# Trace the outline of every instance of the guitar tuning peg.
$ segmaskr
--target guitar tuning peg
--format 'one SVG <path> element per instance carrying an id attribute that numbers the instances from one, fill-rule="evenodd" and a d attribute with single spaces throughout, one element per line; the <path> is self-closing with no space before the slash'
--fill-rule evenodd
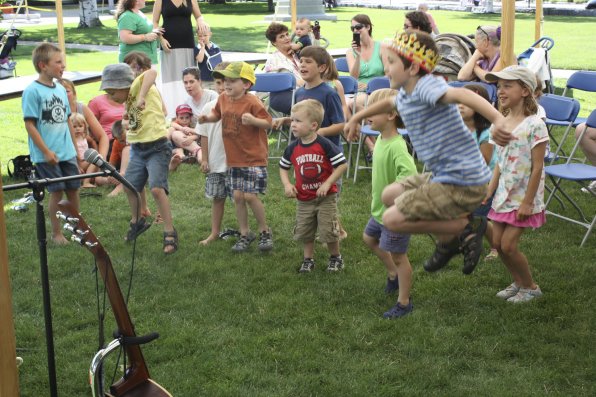
<path id="1" fill-rule="evenodd" d="M 99 244 L 96 242 L 94 243 L 87 241 L 86 240 L 85 245 L 89 248 L 93 248 L 97 246 Z"/>
<path id="2" fill-rule="evenodd" d="M 72 241 L 77 243 L 81 245 L 85 244 L 84 243 L 83 239 L 79 236 L 74 234 L 70 237 L 71 241 Z"/>
<path id="3" fill-rule="evenodd" d="M 70 223 L 66 223 L 63 225 L 63 229 L 72 233 L 75 234 L 77 233 L 77 229 L 71 224 Z"/>
<path id="4" fill-rule="evenodd" d="M 57 218 L 58 218 L 66 222 L 73 224 L 75 224 L 79 222 L 79 218 L 69 216 L 65 214 L 60 211 L 57 211 L 56 214 Z"/>

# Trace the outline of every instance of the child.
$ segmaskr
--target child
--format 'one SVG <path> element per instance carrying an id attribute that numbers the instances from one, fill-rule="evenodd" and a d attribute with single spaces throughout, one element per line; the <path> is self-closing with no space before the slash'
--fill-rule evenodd
<path id="1" fill-rule="evenodd" d="M 509 137 L 503 129 L 503 116 L 486 101 L 470 90 L 449 87 L 445 81 L 431 74 L 439 58 L 438 51 L 433 39 L 426 33 L 408 31 L 399 35 L 388 49 L 386 72 L 393 88 L 400 88 L 395 102 L 389 99 L 377 102 L 352 116 L 345 128 L 349 140 L 354 138 L 361 120 L 379 113 L 387 113 L 397 108 L 408 131 L 415 151 L 431 172 L 408 177 L 387 187 L 382 194 L 383 203 L 388 207 L 382 218 L 384 226 L 392 231 L 406 233 L 435 233 L 439 236 L 436 249 L 431 260 L 440 264 L 449 260 L 452 251 L 462 249 L 464 256 L 463 273 L 468 274 L 474 270 L 482 252 L 482 237 L 486 228 L 486 218 L 467 217 L 484 199 L 490 172 L 472 136 L 463 123 L 455 103 L 463 103 L 493 122 L 497 140 L 504 141 Z"/>
<path id="2" fill-rule="evenodd" d="M 29 85 L 24 91 L 22 97 L 22 108 L 31 159 L 35 166 L 38 178 L 57 178 L 78 175 L 79 171 L 74 133 L 69 118 L 71 112 L 65 88 L 53 80 L 61 78 L 65 67 L 63 54 L 59 48 L 49 43 L 42 43 L 35 48 L 32 54 L 32 62 L 39 75 L 38 79 Z M 47 189 L 50 194 L 49 203 L 49 211 L 52 233 L 52 241 L 57 244 L 64 244 L 68 242 L 62 232 L 60 222 L 56 216 L 58 202 L 62 199 L 64 193 L 75 209 L 79 211 L 79 180 L 72 180 L 48 185 Z"/>
<path id="3" fill-rule="evenodd" d="M 83 114 L 75 112 L 71 114 L 70 119 L 75 137 L 75 142 L 77 150 L 77 163 L 81 174 L 87 173 L 90 164 L 85 160 L 84 153 L 90 147 L 97 150 L 97 143 L 88 135 L 88 124 Z M 90 179 L 84 179 L 82 187 L 85 188 L 92 188 L 96 186 L 91 183 Z"/>
<path id="4" fill-rule="evenodd" d="M 531 70 L 516 65 L 508 67 L 499 72 L 486 74 L 487 82 L 498 82 L 499 107 L 505 117 L 506 127 L 512 131 L 513 138 L 508 145 L 496 147 L 498 162 L 488 189 L 487 199 L 494 193 L 493 204 L 488 216 L 494 223 L 494 239 L 499 255 L 512 276 L 514 283 L 497 293 L 498 297 L 514 303 L 526 302 L 543 295 L 540 288 L 533 280 L 527 259 L 518 248 L 520 238 L 526 227 L 537 228 L 545 223 L 544 184 L 544 159 L 547 143 L 549 139 L 545 124 L 537 115 L 537 105 L 533 95 L 536 88 L 536 78 Z"/>
<path id="5" fill-rule="evenodd" d="M 298 53 L 304 48 L 312 45 L 310 36 L 311 28 L 310 20 L 304 17 L 297 20 L 295 28 L 295 33 L 294 42 L 290 45 L 292 50 L 297 53 Z"/>
<path id="6" fill-rule="evenodd" d="M 296 138 L 286 149 L 280 161 L 280 175 L 286 197 L 298 198 L 294 239 L 303 242 L 303 260 L 299 273 L 308 273 L 314 269 L 314 248 L 315 234 L 318 228 L 320 241 L 327 244 L 330 255 L 327 272 L 337 272 L 343 269 L 344 264 L 339 247 L 340 236 L 337 215 L 337 187 L 336 182 L 347 169 L 346 159 L 341 151 L 327 139 L 317 134 L 317 130 L 322 123 L 324 111 L 323 107 L 317 100 L 307 99 L 294 105 L 291 111 L 291 131 Z M 295 185 L 291 183 L 288 174 L 290 167 L 294 165 Z"/>
<path id="7" fill-rule="evenodd" d="M 128 121 L 127 141 L 131 144 L 130 161 L 126 170 L 126 177 L 135 188 L 136 192 L 125 189 L 131 209 L 131 217 L 130 228 L 126 237 L 127 242 L 134 240 L 151 226 L 142 215 L 137 193 L 143 191 L 145 184 L 148 183 L 164 224 L 163 243 L 163 250 L 165 254 L 171 254 L 177 251 L 178 245 L 178 234 L 173 225 L 170 206 L 168 198 L 168 165 L 171 157 L 172 147 L 167 138 L 167 132 L 161 97 L 154 84 L 157 74 L 155 70 L 149 69 L 135 78 L 130 67 L 125 64 L 113 64 L 105 67 L 102 74 L 102 80 L 100 89 L 104 90 L 114 102 L 125 103 L 126 112 L 123 119 Z"/>
<path id="8" fill-rule="evenodd" d="M 399 289 L 399 293 L 396 305 L 383 314 L 384 318 L 396 318 L 401 317 L 411 312 L 413 308 L 410 297 L 410 293 L 412 282 L 412 270 L 407 253 L 410 238 L 410 234 L 396 233 L 385 228 L 382 222 L 382 218 L 385 208 L 381 200 L 382 191 L 385 186 L 417 173 L 416 167 L 412 157 L 408 152 L 407 145 L 402 136 L 398 133 L 397 128 L 404 128 L 403 123 L 398 113 L 394 110 L 387 113 L 382 113 L 369 117 L 370 127 L 374 130 L 381 132 L 373 153 L 371 216 L 363 234 L 363 239 L 366 244 L 381 261 L 385 266 L 388 274 L 385 292 L 389 294 Z M 398 93 L 392 89 L 381 89 L 372 93 L 368 101 L 371 105 L 383 99 L 392 98 Z"/>
<path id="9" fill-rule="evenodd" d="M 222 121 L 222 133 L 230 181 L 241 236 L 232 248 L 233 252 L 245 252 L 254 239 L 253 233 L 249 234 L 248 213 L 247 207 L 250 207 L 256 219 L 260 233 L 258 247 L 262 251 L 270 251 L 273 247 L 271 231 L 266 222 L 264 205 L 257 194 L 265 194 L 267 183 L 268 144 L 266 130 L 271 128 L 271 117 L 257 97 L 247 92 L 256 80 L 254 69 L 246 62 L 232 62 L 226 69 L 214 72 L 212 77 L 224 79 L 224 93 L 219 96 L 217 103 L 209 115 L 200 115 L 199 123 Z"/>
<path id="10" fill-rule="evenodd" d="M 200 70 L 200 78 L 203 88 L 212 89 L 214 88 L 214 78 L 212 77 L 212 73 L 217 65 L 222 62 L 222 56 L 220 47 L 211 41 L 212 33 L 209 26 L 206 24 L 207 30 L 203 32 L 197 29 L 197 44 L 194 49 L 195 60 Z"/>
<path id="11" fill-rule="evenodd" d="M 169 171 L 175 171 L 181 162 L 185 160 L 185 151 L 190 153 L 189 159 L 195 159 L 197 163 L 201 164 L 201 148 L 197 141 L 199 138 L 195 133 L 195 129 L 191 126 L 193 119 L 193 112 L 191 107 L 186 104 L 182 104 L 176 107 L 176 117 L 168 130 L 168 138 L 175 147 L 169 166 Z"/>

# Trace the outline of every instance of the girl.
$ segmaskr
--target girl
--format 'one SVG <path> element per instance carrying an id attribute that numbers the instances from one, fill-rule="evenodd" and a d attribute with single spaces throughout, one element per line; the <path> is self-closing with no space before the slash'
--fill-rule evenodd
<path id="1" fill-rule="evenodd" d="M 506 146 L 496 146 L 497 162 L 485 201 L 494 194 L 492 206 L 487 217 L 493 221 L 493 238 L 500 257 L 511 274 L 514 282 L 496 295 L 513 303 L 526 302 L 543 295 L 540 288 L 533 280 L 527 259 L 518 249 L 519 240 L 524 230 L 529 227 L 536 228 L 542 226 L 545 222 L 544 185 L 544 156 L 549 137 L 545 124 L 537 115 L 537 105 L 533 95 L 536 88 L 536 79 L 533 72 L 524 67 L 510 66 L 502 71 L 486 74 L 487 80 L 498 83 L 499 109 L 505 117 L 506 127 L 511 132 L 512 138 Z"/>
<path id="2" fill-rule="evenodd" d="M 475 140 L 479 147 L 482 155 L 489 168 L 494 171 L 497 160 L 497 156 L 493 144 L 489 142 L 490 134 L 490 122 L 481 115 L 466 105 L 457 104 L 464 123 L 473 135 Z M 488 222 L 485 237 L 491 246 L 491 250 L 485 258 L 487 260 L 497 259 L 498 253 L 493 243 L 492 232 L 492 224 Z M 463 87 L 470 90 L 486 99 L 489 103 L 490 101 L 487 90 L 480 84 L 468 84 Z M 492 203 L 492 198 L 483 204 L 474 211 L 475 216 L 487 217 L 489 211 Z"/>
<path id="3" fill-rule="evenodd" d="M 194 128 L 192 108 L 186 104 L 182 104 L 176 107 L 176 118 L 174 118 L 168 131 L 168 136 L 174 147 L 173 154 L 169 166 L 169 171 L 175 171 L 182 161 L 201 163 L 202 155 L 199 137 L 196 133 Z M 185 157 L 185 151 L 190 155 Z"/>
<path id="4" fill-rule="evenodd" d="M 89 126 L 88 125 L 84 115 L 76 112 L 71 114 L 70 118 L 73 126 L 73 131 L 75 136 L 75 140 L 77 152 L 77 161 L 80 173 L 83 174 L 88 173 L 90 164 L 85 160 L 84 153 L 90 147 L 97 150 L 97 143 L 89 136 L 88 131 Z M 95 187 L 89 178 L 83 180 L 82 188 L 91 188 Z"/>

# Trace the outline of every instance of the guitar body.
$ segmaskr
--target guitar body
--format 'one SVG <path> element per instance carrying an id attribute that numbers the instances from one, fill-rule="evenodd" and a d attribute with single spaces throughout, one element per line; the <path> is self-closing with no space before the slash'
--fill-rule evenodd
<path id="1" fill-rule="evenodd" d="M 97 354 L 92 363 L 92 369 L 97 367 L 99 362 L 115 347 L 123 348 L 128 358 L 128 366 L 123 377 L 111 386 L 108 391 L 99 393 L 109 397 L 172 397 L 168 391 L 151 379 L 139 345 L 151 341 L 159 336 L 155 333 L 150 338 L 146 337 L 136 338 L 133 324 L 127 309 L 125 300 L 119 286 L 110 258 L 92 231 L 69 201 L 63 200 L 58 203 L 58 217 L 66 221 L 65 229 L 73 233 L 72 240 L 87 248 L 95 257 L 98 273 L 104 281 L 106 292 L 117 324 L 120 337 L 108 346 L 107 352 L 98 359 Z M 93 396 L 100 397 L 96 392 L 96 385 L 91 381 Z M 94 379 L 94 372 L 90 369 L 90 379 Z"/>

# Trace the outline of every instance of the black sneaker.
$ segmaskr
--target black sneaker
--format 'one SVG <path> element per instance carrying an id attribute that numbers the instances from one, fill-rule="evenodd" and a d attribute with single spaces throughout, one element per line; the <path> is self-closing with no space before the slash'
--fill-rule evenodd
<path id="1" fill-rule="evenodd" d="M 240 236 L 240 233 L 236 230 L 230 228 L 226 228 L 218 234 L 218 238 L 221 239 L 226 240 L 232 237 L 236 237 Z"/>
<path id="2" fill-rule="evenodd" d="M 339 256 L 330 256 L 329 262 L 328 263 L 327 272 L 337 272 L 341 271 L 344 267 L 344 264 L 343 259 L 340 254 Z"/>
<path id="3" fill-rule="evenodd" d="M 315 263 L 313 259 L 311 258 L 304 258 L 304 259 L 301 266 L 298 271 L 301 273 L 307 273 L 311 272 L 314 268 L 315 267 Z"/>
<path id="4" fill-rule="evenodd" d="M 401 305 L 398 301 L 398 303 L 383 314 L 383 317 L 389 319 L 399 318 L 411 313 L 413 310 L 413 305 L 411 299 L 410 299 L 407 305 Z"/>
<path id="5" fill-rule="evenodd" d="M 254 234 L 255 233 L 249 232 L 247 236 L 243 236 L 241 235 L 239 239 L 237 241 L 232 247 L 232 251 L 237 252 L 245 252 L 249 247 L 250 245 L 256 238 Z"/>
<path id="6" fill-rule="evenodd" d="M 398 279 L 397 277 L 394 279 L 387 278 L 387 283 L 385 288 L 385 292 L 386 294 L 390 294 L 398 290 L 399 288 Z"/>
<path id="7" fill-rule="evenodd" d="M 258 247 L 260 251 L 268 251 L 272 250 L 273 246 L 272 236 L 271 231 L 271 229 L 268 229 L 268 231 L 262 231 L 259 236 L 259 238 Z"/>
<path id="8" fill-rule="evenodd" d="M 433 255 L 424 263 L 423 268 L 428 272 L 434 272 L 439 270 L 447 265 L 451 258 L 460 253 L 460 249 L 458 240 L 456 239 L 451 242 L 444 244 L 437 242 Z"/>
<path id="9" fill-rule="evenodd" d="M 487 226 L 487 219 L 484 217 L 478 217 L 476 218 L 471 218 L 469 223 L 459 237 L 462 251 L 464 256 L 464 264 L 462 272 L 467 275 L 472 273 L 480 260 L 480 257 L 483 251 L 483 239 Z"/>

